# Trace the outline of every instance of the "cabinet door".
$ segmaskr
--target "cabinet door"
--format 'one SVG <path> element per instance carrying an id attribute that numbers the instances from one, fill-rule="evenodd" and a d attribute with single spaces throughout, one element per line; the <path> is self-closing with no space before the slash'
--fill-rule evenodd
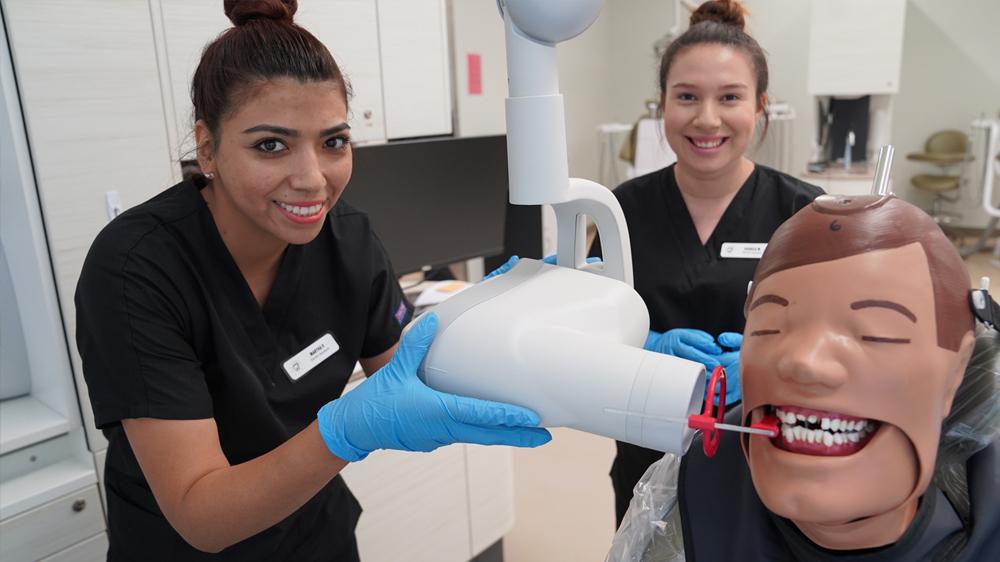
<path id="1" fill-rule="evenodd" d="M 341 474 L 364 509 L 356 530 L 361 559 L 367 562 L 391 562 L 403 560 L 410 562 L 463 562 L 471 559 L 470 529 L 464 445 L 451 445 L 426 454 L 386 450 L 375 451 L 364 461 L 347 465 Z"/>
<path id="2" fill-rule="evenodd" d="M 93 239 L 107 221 L 106 191 L 117 190 L 126 208 L 144 201 L 171 184 L 172 177 L 162 99 L 148 2 L 110 0 L 3 0 L 4 15 L 20 92 L 27 134 L 62 310 L 78 379 L 85 425 L 92 448 L 103 448 L 104 438 L 94 429 L 75 345 L 75 315 L 73 297 L 82 264 Z"/>
<path id="3" fill-rule="evenodd" d="M 351 138 L 357 141 L 385 140 L 386 136 L 379 54 L 379 41 L 375 0 L 325 0 L 299 3 L 297 21 L 327 46 L 350 83 L 353 93 L 350 105 Z"/>
<path id="4" fill-rule="evenodd" d="M 890 94 L 898 92 L 901 63 L 906 0 L 812 0 L 811 15 L 808 86 L 811 95 L 840 95 Z"/>
<path id="5" fill-rule="evenodd" d="M 447 14 L 443 0 L 378 0 L 378 20 L 381 54 L 383 92 L 385 104 L 387 138 L 392 139 L 448 134 L 452 133 L 452 94 L 448 48 Z"/>
<path id="6" fill-rule="evenodd" d="M 191 80 L 200 60 L 204 47 L 232 24 L 224 14 L 221 2 L 207 2 L 203 0 L 160 0 L 151 3 L 153 10 L 159 4 L 162 34 L 158 34 L 162 41 L 161 52 L 165 53 L 170 84 L 166 89 L 168 115 L 174 130 L 171 156 L 176 159 L 193 159 L 195 146 L 193 134 L 193 108 L 190 95 Z"/>
<path id="7" fill-rule="evenodd" d="M 375 6 L 375 0 L 325 0 L 321 2 L 301 3 L 294 20 L 327 46 L 352 85 L 354 96 L 350 103 L 352 135 L 356 141 L 380 140 L 385 138 L 382 105 Z M 231 27 L 231 23 L 225 16 L 220 3 L 197 0 L 160 0 L 163 26 L 163 41 L 168 62 L 177 134 L 180 140 L 179 156 L 193 157 L 193 108 L 190 97 L 191 81 L 205 46 L 223 31 Z"/>

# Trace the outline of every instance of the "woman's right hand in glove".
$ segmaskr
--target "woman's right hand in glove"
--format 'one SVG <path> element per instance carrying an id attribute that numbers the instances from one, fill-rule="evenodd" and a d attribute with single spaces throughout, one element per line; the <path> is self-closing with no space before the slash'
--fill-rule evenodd
<path id="1" fill-rule="evenodd" d="M 329 450 L 338 457 L 351 462 L 361 460 L 374 450 L 387 449 L 410 451 L 431 451 L 441 446 L 457 443 L 535 447 L 548 442 L 552 438 L 547 430 L 537 427 L 540 418 L 532 411 L 517 406 L 442 393 L 428 387 L 418 378 L 417 369 L 427 352 L 435 335 L 438 323 L 437 316 L 431 313 L 421 318 L 404 336 L 390 362 L 351 391 L 322 407 L 317 416 L 320 433 Z"/>

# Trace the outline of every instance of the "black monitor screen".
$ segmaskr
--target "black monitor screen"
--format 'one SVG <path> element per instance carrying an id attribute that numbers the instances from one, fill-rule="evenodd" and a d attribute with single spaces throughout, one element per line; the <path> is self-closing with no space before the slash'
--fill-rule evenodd
<path id="1" fill-rule="evenodd" d="M 367 211 L 377 234 L 383 242 L 397 275 L 443 265 L 475 257 L 499 254 L 504 251 L 504 230 L 508 193 L 506 137 L 502 136 L 432 139 L 356 147 L 354 151 L 354 172 L 343 197 L 352 205 Z"/>
<path id="2" fill-rule="evenodd" d="M 855 136 L 855 143 L 851 150 L 851 158 L 853 162 L 860 162 L 866 160 L 867 141 L 869 125 L 869 109 L 870 95 L 852 99 L 833 98 L 830 102 L 830 112 L 832 116 L 832 121 L 829 132 L 831 145 L 830 160 L 836 160 L 844 158 L 846 142 L 849 132 L 853 132 Z"/>

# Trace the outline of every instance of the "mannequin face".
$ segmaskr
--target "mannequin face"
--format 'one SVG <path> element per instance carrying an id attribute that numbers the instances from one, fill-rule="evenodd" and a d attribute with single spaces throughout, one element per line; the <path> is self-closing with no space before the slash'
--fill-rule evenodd
<path id="1" fill-rule="evenodd" d="M 893 542 L 904 532 L 931 477 L 941 427 L 963 373 L 973 339 L 971 331 L 957 353 L 938 346 L 934 296 L 926 254 L 918 242 L 898 248 L 881 250 L 779 271 L 757 283 L 749 308 L 741 359 L 745 411 L 756 422 L 769 412 L 783 418 L 781 435 L 773 439 L 749 439 L 744 445 L 755 488 L 769 510 L 791 520 L 818 545 L 840 549 L 868 548 Z M 895 513 L 888 530 L 870 528 L 885 521 L 884 514 Z"/>

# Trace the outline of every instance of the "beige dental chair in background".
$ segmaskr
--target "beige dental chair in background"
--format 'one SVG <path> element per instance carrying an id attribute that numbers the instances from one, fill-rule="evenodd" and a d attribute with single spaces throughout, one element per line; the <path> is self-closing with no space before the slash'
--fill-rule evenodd
<path id="1" fill-rule="evenodd" d="M 939 168 L 939 173 L 914 175 L 911 179 L 912 186 L 935 195 L 929 213 L 939 225 L 945 226 L 960 218 L 960 214 L 943 210 L 942 203 L 947 202 L 953 203 L 957 202 L 962 179 L 961 173 L 954 175 L 949 173 L 952 167 L 971 160 L 968 151 L 970 142 L 966 133 L 956 130 L 943 130 L 933 134 L 926 140 L 924 151 L 907 154 L 907 159 L 932 164 Z"/>

